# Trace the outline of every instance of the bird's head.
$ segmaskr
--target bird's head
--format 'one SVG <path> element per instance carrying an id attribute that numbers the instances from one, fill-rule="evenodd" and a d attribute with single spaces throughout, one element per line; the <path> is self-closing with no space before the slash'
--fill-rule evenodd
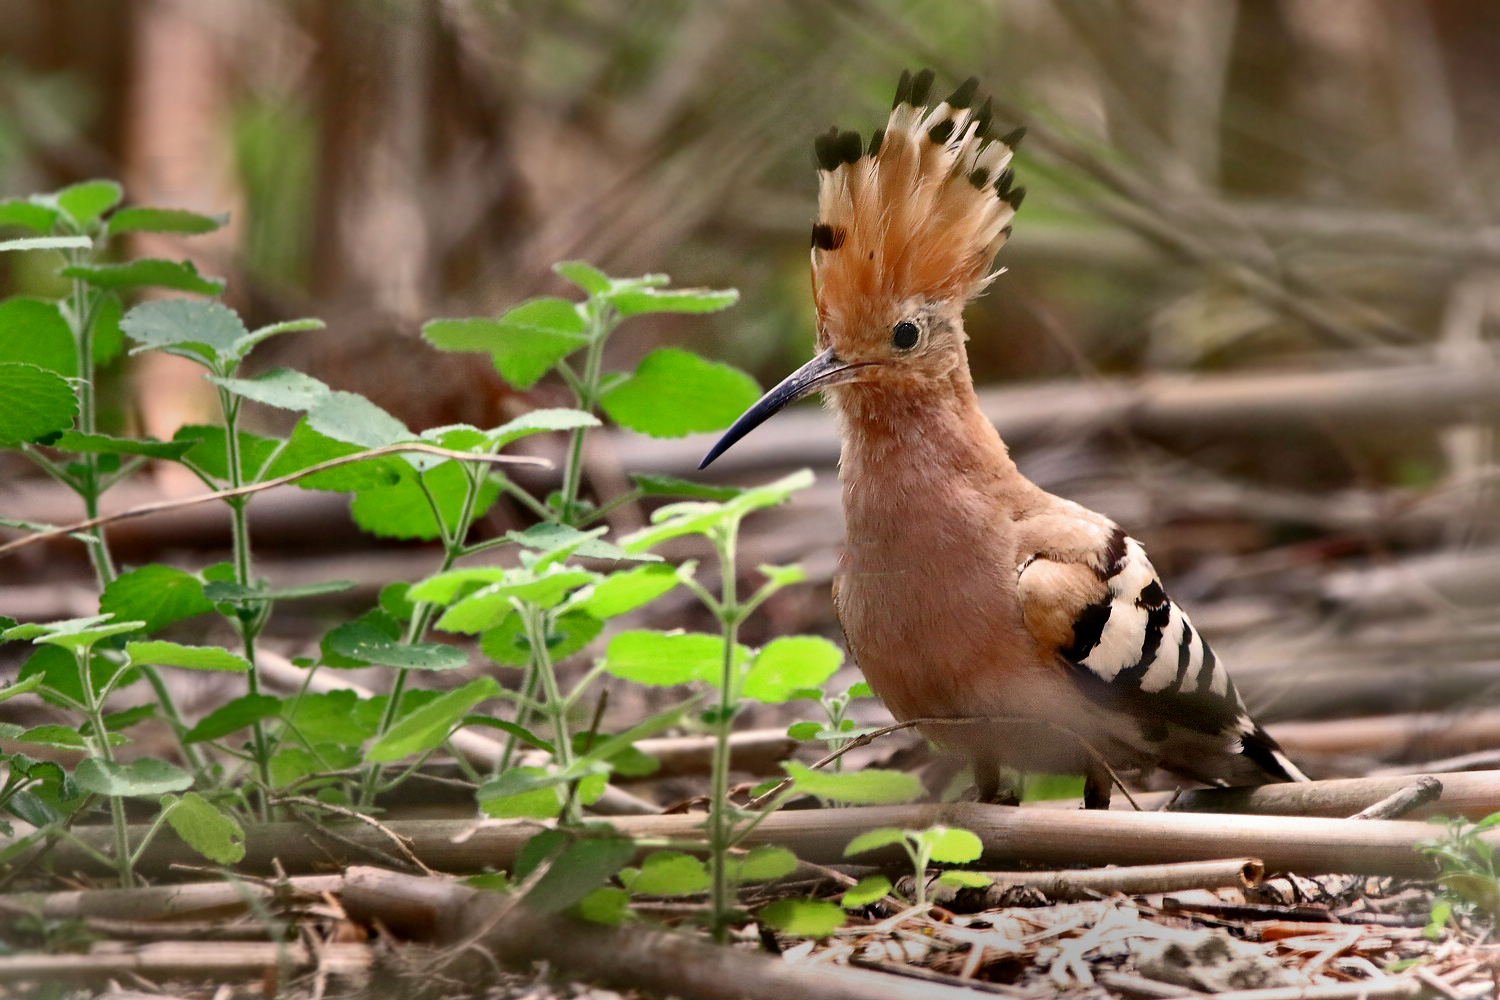
<path id="1" fill-rule="evenodd" d="M 739 418 L 703 460 L 703 468 L 750 431 L 790 403 L 815 391 L 858 392 L 858 386 L 883 386 L 917 392 L 939 386 L 966 364 L 961 316 L 964 306 L 1000 272 L 992 270 L 994 256 L 1006 239 L 1025 189 L 1013 187 L 1012 150 L 1025 130 L 991 136 L 991 104 L 975 107 L 977 80 L 971 78 L 934 108 L 927 105 L 934 73 L 902 74 L 888 125 L 865 140 L 857 132 L 832 129 L 815 140 L 820 182 L 818 221 L 812 227 L 812 281 L 817 313 L 817 355 L 771 390 Z"/>

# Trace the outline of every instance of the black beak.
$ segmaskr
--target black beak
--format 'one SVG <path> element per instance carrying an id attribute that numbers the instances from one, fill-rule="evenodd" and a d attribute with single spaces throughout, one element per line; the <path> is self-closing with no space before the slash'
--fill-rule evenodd
<path id="1" fill-rule="evenodd" d="M 829 347 L 791 374 L 769 391 L 738 418 L 702 460 L 698 469 L 704 469 L 747 434 L 791 403 L 819 389 L 848 380 L 850 373 L 865 365 L 845 363 Z"/>

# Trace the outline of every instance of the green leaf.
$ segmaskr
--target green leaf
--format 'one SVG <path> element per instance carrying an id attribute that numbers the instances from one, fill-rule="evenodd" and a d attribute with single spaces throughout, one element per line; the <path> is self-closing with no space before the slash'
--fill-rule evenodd
<path id="1" fill-rule="evenodd" d="M 117 182 L 110 180 L 92 180 L 75 184 L 58 191 L 54 197 L 56 204 L 83 228 L 88 228 L 98 221 L 101 215 L 118 204 L 123 196 L 122 188 Z"/>
<path id="2" fill-rule="evenodd" d="M 905 831 L 895 828 L 878 828 L 862 833 L 849 842 L 844 851 L 846 857 L 885 847 L 904 844 L 907 836 Z"/>
<path id="3" fill-rule="evenodd" d="M 1085 776 L 1079 775 L 1037 773 L 1027 773 L 1022 776 L 1022 801 L 1034 801 L 1083 798 L 1086 781 Z"/>
<path id="4" fill-rule="evenodd" d="M 188 791 L 178 801 L 168 806 L 166 816 L 168 822 L 183 841 L 200 854 L 218 864 L 231 865 L 243 860 L 245 853 L 245 833 L 236 820 L 196 793 Z"/>
<path id="5" fill-rule="evenodd" d="M 541 768 L 528 766 L 512 768 L 497 779 L 486 783 L 477 790 L 476 797 L 481 809 L 486 815 L 496 818 L 519 818 L 548 819 L 556 817 L 562 808 L 557 788 L 566 780 Z"/>
<path id="6" fill-rule="evenodd" d="M 62 268 L 62 277 L 80 279 L 97 288 L 112 290 L 143 287 L 156 287 L 209 296 L 221 295 L 225 286 L 223 279 L 201 275 L 191 261 L 178 262 L 163 259 L 145 258 L 119 264 L 74 265 Z"/>
<path id="7" fill-rule="evenodd" d="M 190 440 L 165 442 L 152 438 L 122 438 L 99 434 L 84 434 L 74 431 L 66 431 L 50 444 L 58 450 L 81 453 L 125 455 L 137 455 L 156 459 L 175 460 L 187 453 L 196 442 Z"/>
<path id="8" fill-rule="evenodd" d="M 351 392 L 331 391 L 308 411 L 307 420 L 311 428 L 331 438 L 369 448 L 374 448 L 409 440 L 414 437 L 401 421 L 364 397 Z"/>
<path id="9" fill-rule="evenodd" d="M 439 697 L 426 705 L 402 717 L 381 737 L 367 749 L 366 759 L 374 763 L 386 763 L 435 748 L 445 740 L 453 729 L 476 704 L 499 695 L 500 687 L 492 677 L 481 677 Z"/>
<path id="10" fill-rule="evenodd" d="M 182 742 L 188 744 L 216 740 L 250 726 L 259 721 L 279 716 L 282 706 L 281 699 L 265 694 L 247 694 L 227 702 L 205 717 L 183 735 Z"/>
<path id="11" fill-rule="evenodd" d="M 103 367 L 113 361 L 123 350 L 124 338 L 119 325 L 124 311 L 119 295 L 112 293 L 100 293 L 95 300 L 93 340 L 93 358 L 96 366 Z"/>
<path id="12" fill-rule="evenodd" d="M 152 758 L 140 758 L 125 765 L 91 757 L 80 762 L 74 773 L 74 779 L 83 790 L 110 797 L 153 797 L 190 788 L 193 782 L 191 774 L 176 765 Z"/>
<path id="13" fill-rule="evenodd" d="M 288 600 L 320 596 L 346 591 L 356 587 L 355 581 L 330 581 L 277 588 L 268 588 L 261 584 L 247 588 L 231 581 L 213 580 L 204 584 L 204 596 L 212 602 L 242 605 L 252 605 L 281 600 Z"/>
<path id="14" fill-rule="evenodd" d="M 167 666 L 190 669 L 214 671 L 245 672 L 250 669 L 250 663 L 245 658 L 220 647 L 191 646 L 160 640 L 126 642 L 126 652 L 133 664 Z"/>
<path id="15" fill-rule="evenodd" d="M 293 484 L 300 488 L 336 492 L 353 492 L 395 485 L 401 482 L 403 475 L 414 475 L 392 457 L 383 456 L 366 461 L 353 462 L 297 479 Z M 278 478 L 330 460 L 357 454 L 364 450 L 360 446 L 335 440 L 312 429 L 304 417 L 295 426 L 287 442 L 263 474 L 265 479 Z"/>
<path id="16" fill-rule="evenodd" d="M 859 908 L 878 901 L 892 891 L 892 883 L 885 875 L 870 875 L 859 880 L 856 885 L 846 890 L 840 898 L 840 905 L 847 909 Z"/>
<path id="17" fill-rule="evenodd" d="M 809 741 L 815 739 L 822 728 L 821 723 L 806 721 L 792 724 L 787 728 L 787 734 L 790 738 L 801 741 Z"/>
<path id="18" fill-rule="evenodd" d="M 793 761 L 786 761 L 782 766 L 794 780 L 798 790 L 834 801 L 855 804 L 891 804 L 910 802 L 922 793 L 920 780 L 915 776 L 907 773 L 869 768 L 855 772 L 827 772 L 815 770 Z"/>
<path id="19" fill-rule="evenodd" d="M 956 889 L 969 888 L 984 888 L 994 884 L 994 880 L 988 876 L 978 872 L 960 871 L 945 871 L 939 875 L 938 880 L 939 884 Z"/>
<path id="20" fill-rule="evenodd" d="M 49 233 L 57 219 L 58 213 L 54 208 L 31 201 L 19 199 L 0 200 L 0 228 L 9 227 L 17 227 L 24 228 L 36 233 Z"/>
<path id="21" fill-rule="evenodd" d="M 557 362 L 587 342 L 587 323 L 574 303 L 559 298 L 537 298 L 521 304 L 496 319 L 479 318 L 434 320 L 423 325 L 423 336 L 437 348 L 453 351 L 481 351 L 490 353 L 495 367 L 506 381 L 520 389 L 529 389 Z"/>
<path id="22" fill-rule="evenodd" d="M 837 646 L 825 639 L 813 636 L 779 637 L 767 644 L 756 656 L 745 678 L 741 694 L 764 703 L 780 703 L 789 700 L 798 688 L 818 687 L 838 670 L 844 658 Z"/>
<path id="23" fill-rule="evenodd" d="M 472 593 L 487 585 L 502 581 L 513 571 L 497 567 L 469 567 L 440 573 L 412 585 L 406 593 L 409 600 L 441 604 L 447 604 L 462 596 Z"/>
<path id="24" fill-rule="evenodd" d="M 493 627 L 483 631 L 480 640 L 481 651 L 498 664 L 514 667 L 524 667 L 531 661 L 531 647 L 520 615 L 512 612 Z M 590 643 L 602 631 L 603 623 L 584 611 L 570 610 L 557 615 L 548 631 L 547 644 L 550 655 L 555 663 L 578 652 Z"/>
<path id="25" fill-rule="evenodd" d="M 614 283 L 610 277 L 588 263 L 581 261 L 563 261 L 553 265 L 553 271 L 576 285 L 591 296 L 601 295 L 612 290 Z"/>
<path id="26" fill-rule="evenodd" d="M 637 287 L 626 291 L 622 291 L 608 296 L 610 303 L 622 317 L 655 312 L 693 313 L 698 314 L 720 311 L 736 303 L 739 297 L 738 291 L 733 289 L 721 290 L 694 288 L 669 290 L 645 287 Z"/>
<path id="27" fill-rule="evenodd" d="M 756 916 L 759 921 L 785 933 L 808 938 L 825 938 L 843 925 L 845 917 L 843 910 L 837 905 L 826 901 L 783 899 L 770 904 L 757 912 Z"/>
<path id="28" fill-rule="evenodd" d="M 449 460 L 421 473 L 410 472 L 394 485 L 362 490 L 356 493 L 351 509 L 355 522 L 363 529 L 381 537 L 429 540 L 437 539 L 441 533 L 431 507 L 435 501 L 449 530 L 456 527 L 468 488 L 468 478 L 458 462 Z M 482 516 L 498 498 L 501 487 L 492 479 L 488 479 L 479 486 L 479 497 L 474 509 L 474 517 Z"/>
<path id="29" fill-rule="evenodd" d="M 635 486 L 644 496 L 695 499 L 721 502 L 730 500 L 745 491 L 741 487 L 713 485 L 661 474 L 633 474 L 630 478 Z"/>
<path id="30" fill-rule="evenodd" d="M 74 377 L 77 373 L 77 350 L 70 327 L 55 302 L 21 297 L 13 297 L 0 302 L 0 362 L 16 362 L 35 365 L 65 377 Z"/>
<path id="31" fill-rule="evenodd" d="M 209 381 L 247 399 L 279 408 L 303 411 L 310 409 L 326 398 L 332 390 L 323 382 L 301 372 L 286 368 L 277 368 L 252 378 L 228 378 L 210 377 Z"/>
<path id="32" fill-rule="evenodd" d="M 56 724 L 49 724 L 30 728 L 10 737 L 17 742 L 56 749 L 72 750 L 85 748 L 86 744 L 84 737 L 77 731 L 68 727 Z"/>
<path id="33" fill-rule="evenodd" d="M 143 232 L 197 235 L 215 231 L 228 223 L 228 213 L 208 216 L 181 209 L 167 209 L 144 207 L 127 207 L 119 210 L 110 217 L 107 228 L 110 236 L 116 236 L 130 232 Z"/>
<path id="34" fill-rule="evenodd" d="M 514 441 L 533 434 L 552 431 L 565 431 L 600 426 L 601 422 L 593 415 L 577 409 L 561 408 L 549 408 L 530 411 L 487 433 L 486 436 L 494 449 L 499 450 Z"/>
<path id="35" fill-rule="evenodd" d="M 561 911 L 583 900 L 632 861 L 637 849 L 634 840 L 626 837 L 582 837 L 570 843 L 525 895 L 524 902 L 528 908 L 537 913 L 552 913 Z"/>
<path id="36" fill-rule="evenodd" d="M 78 403 L 72 388 L 62 376 L 32 364 L 14 363 L 0 363 L 0 448 L 40 440 L 70 427 L 78 411 Z"/>
<path id="37" fill-rule="evenodd" d="M 676 437 L 691 433 L 725 429 L 760 396 L 760 389 L 751 377 L 737 369 L 676 348 L 661 348 L 644 357 L 634 373 L 601 395 L 600 408 L 618 424 L 655 437 Z"/>
<path id="38" fill-rule="evenodd" d="M 632 893 L 639 895 L 679 896 L 689 895 L 707 890 L 711 881 L 709 871 L 702 861 L 690 855 L 673 851 L 656 851 L 644 858 L 638 871 L 630 880 L 627 886 Z"/>
<path id="39" fill-rule="evenodd" d="M 93 243 L 87 237 L 73 236 L 41 236 L 37 237 L 24 237 L 0 240 L 0 252 L 12 251 L 88 249 Z"/>
<path id="40" fill-rule="evenodd" d="M 691 534 L 706 534 L 718 526 L 741 518 L 754 510 L 782 503 L 794 492 L 812 485 L 813 476 L 810 470 L 804 469 L 762 486 L 745 490 L 727 502 L 690 501 L 663 506 L 653 513 L 651 526 L 620 539 L 620 546 L 632 552 L 644 551 L 669 539 Z"/>
<path id="41" fill-rule="evenodd" d="M 44 678 L 42 674 L 35 674 L 25 679 L 0 685 L 0 703 L 20 695 L 32 692 L 43 682 Z"/>
<path id="42" fill-rule="evenodd" d="M 674 567 L 661 562 L 612 573 L 596 584 L 588 595 L 580 600 L 576 607 L 597 619 L 605 620 L 625 614 L 654 600 L 675 588 L 681 582 Z"/>
<path id="43" fill-rule="evenodd" d="M 509 578 L 481 589 L 459 600 L 438 620 L 437 627 L 446 631 L 478 633 L 500 625 L 513 611 L 512 599 L 519 600 L 544 609 L 556 606 L 572 591 L 597 579 L 597 574 L 581 569 L 553 566 L 545 573 L 535 576 L 522 571 L 509 574 Z"/>
<path id="44" fill-rule="evenodd" d="M 0 635 L 9 639 L 30 639 L 39 644 L 51 644 L 70 650 L 80 650 L 89 648 L 107 636 L 140 630 L 144 621 L 109 621 L 112 615 L 104 614 L 41 624 L 32 623 L 20 625 L 10 628 Z"/>
<path id="45" fill-rule="evenodd" d="M 381 713 L 390 700 L 385 696 L 361 700 L 354 691 L 339 690 L 320 694 L 304 694 L 288 703 L 281 711 L 289 729 L 293 729 L 310 743 L 332 743 L 356 747 L 377 733 Z M 415 711 L 420 703 L 412 697 L 418 695 L 425 697 L 428 704 L 439 694 L 435 692 L 423 691 L 409 691 L 402 697 L 400 711 Z"/>
<path id="46" fill-rule="evenodd" d="M 336 627 L 327 637 L 328 646 L 340 655 L 370 665 L 419 670 L 450 670 L 467 666 L 468 656 L 459 648 L 439 643 L 400 643 L 363 621 L 352 621 Z"/>
<path id="47" fill-rule="evenodd" d="M 788 849 L 774 845 L 763 845 L 751 849 L 744 858 L 731 859 L 734 880 L 741 883 L 774 880 L 788 876 L 796 870 L 798 861 L 795 855 Z"/>
<path id="48" fill-rule="evenodd" d="M 121 328 L 125 335 L 141 344 L 132 353 L 148 349 L 159 349 L 189 357 L 209 367 L 230 362 L 234 357 L 236 343 L 248 334 L 238 314 L 219 303 L 181 299 L 151 300 L 136 306 L 121 319 Z M 135 264 L 167 264 L 162 261 L 139 261 Z"/>
<path id="49" fill-rule="evenodd" d="M 465 717 L 464 726 L 480 726 L 497 729 L 513 736 L 525 743 L 550 755 L 556 752 L 553 744 L 520 725 L 511 721 L 485 716 L 470 715 Z"/>
<path id="50" fill-rule="evenodd" d="M 622 925 L 629 914 L 629 893 L 621 888 L 610 886 L 601 886 L 580 900 L 577 907 L 577 913 L 580 918 L 593 923 L 609 926 L 617 926 Z"/>
<path id="51" fill-rule="evenodd" d="M 600 536 L 607 530 L 601 527 L 588 531 L 581 531 L 571 526 L 548 522 L 544 522 L 532 526 L 521 532 L 509 531 L 505 537 L 538 554 L 537 558 L 530 564 L 535 572 L 574 555 L 597 559 L 639 561 L 640 557 L 603 540 Z"/>
<path id="52" fill-rule="evenodd" d="M 846 692 L 849 698 L 874 697 L 873 690 L 867 682 L 859 681 L 850 686 Z"/>
<path id="53" fill-rule="evenodd" d="M 197 577 L 178 569 L 158 564 L 152 564 L 119 575 L 105 587 L 100 599 L 100 611 L 114 615 L 117 620 L 139 619 L 143 622 L 141 631 L 149 635 L 174 622 L 213 611 L 213 605 L 203 595 L 203 583 Z"/>
<path id="54" fill-rule="evenodd" d="M 667 686 L 696 681 L 718 682 L 722 668 L 723 641 L 721 637 L 709 634 L 636 630 L 619 633 L 607 646 L 605 668 L 611 675 L 627 680 L 659 686 Z M 743 664 L 749 652 L 744 646 L 735 646 L 735 664 Z"/>
<path id="55" fill-rule="evenodd" d="M 976 835 L 965 829 L 937 825 L 920 832 L 917 837 L 928 849 L 931 860 L 942 863 L 966 863 L 978 859 L 983 851 L 983 844 Z"/>
<path id="56" fill-rule="evenodd" d="M 178 429 L 173 438 L 173 442 L 191 442 L 192 446 L 182 457 L 183 462 L 201 470 L 207 476 L 220 480 L 228 480 L 227 435 L 223 427 L 207 425 L 187 425 Z M 282 443 L 276 440 L 240 431 L 238 437 L 243 479 L 254 482 L 260 469 Z"/>

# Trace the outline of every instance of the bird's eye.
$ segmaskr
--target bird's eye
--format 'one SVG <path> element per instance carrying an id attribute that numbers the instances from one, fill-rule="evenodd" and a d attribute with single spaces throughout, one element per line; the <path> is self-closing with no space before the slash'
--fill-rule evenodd
<path id="1" fill-rule="evenodd" d="M 903 350 L 912 348 L 917 344 L 920 332 L 916 324 L 910 321 L 902 321 L 893 328 L 892 342 L 895 347 Z"/>

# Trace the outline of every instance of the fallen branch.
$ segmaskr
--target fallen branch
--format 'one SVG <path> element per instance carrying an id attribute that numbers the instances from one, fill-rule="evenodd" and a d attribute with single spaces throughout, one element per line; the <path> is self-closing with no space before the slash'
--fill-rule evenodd
<path id="1" fill-rule="evenodd" d="M 135 975 L 158 980 L 183 979 L 222 981 L 265 980 L 272 982 L 278 970 L 309 971 L 316 967 L 327 973 L 342 975 L 361 975 L 374 963 L 370 947 L 360 944 L 323 944 L 314 952 L 303 945 L 254 942 L 198 942 L 158 942 L 123 951 L 85 954 L 32 954 L 0 957 L 0 983 L 36 982 L 55 983 L 101 982 Z"/>
<path id="2" fill-rule="evenodd" d="M 973 992 L 934 984 L 919 985 L 871 972 L 820 963 L 792 964 L 770 956 L 715 946 L 685 935 L 630 927 L 616 930 L 521 908 L 508 909 L 505 897 L 468 888 L 448 881 L 397 875 L 377 869 L 355 868 L 349 872 L 339 901 L 352 919 L 380 923 L 399 934 L 421 937 L 455 948 L 444 966 L 430 970 L 429 976 L 446 976 L 468 984 L 483 978 L 495 964 L 526 967 L 542 960 L 566 978 L 693 1000 L 782 1000 L 787 997 L 816 997 L 820 1000 L 905 1000 L 928 997 L 938 1000 L 962 1000 Z"/>
<path id="3" fill-rule="evenodd" d="M 290 904 L 318 902 L 323 893 L 334 891 L 342 885 L 342 875 L 298 877 L 275 883 L 243 881 L 219 881 L 133 889 L 76 890 L 48 893 L 17 893 L 0 897 L 0 911 L 16 916 L 30 915 L 49 920 L 109 919 L 121 921 L 206 920 L 235 916 L 248 912 L 253 906 L 269 909 Z"/>
<path id="4" fill-rule="evenodd" d="M 961 901 L 957 904 L 943 902 L 946 907 L 963 912 L 976 912 L 1014 905 L 1015 890 L 1033 890 L 1054 901 L 1082 901 L 1116 893 L 1133 896 L 1192 889 L 1249 888 L 1259 884 L 1265 876 L 1265 865 L 1257 859 L 1240 858 L 1227 860 L 1093 869 L 1033 872 L 989 871 L 980 873 L 994 880 L 993 884 L 982 889 L 961 889 L 950 895 Z"/>

